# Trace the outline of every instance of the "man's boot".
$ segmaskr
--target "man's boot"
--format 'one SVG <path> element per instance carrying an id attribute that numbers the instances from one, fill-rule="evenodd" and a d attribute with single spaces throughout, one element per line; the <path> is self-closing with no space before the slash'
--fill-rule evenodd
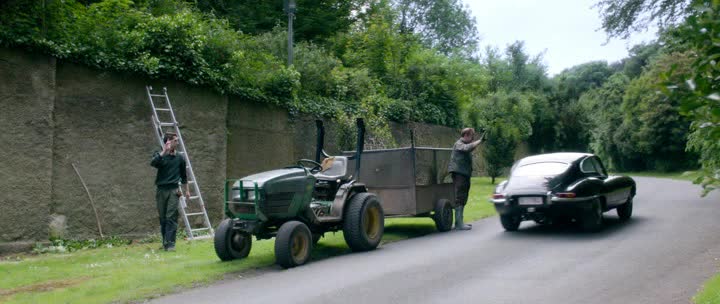
<path id="1" fill-rule="evenodd" d="M 472 229 L 472 225 L 467 225 L 463 223 L 463 218 L 464 206 L 460 206 L 455 208 L 455 229 L 458 230 L 468 230 Z"/>

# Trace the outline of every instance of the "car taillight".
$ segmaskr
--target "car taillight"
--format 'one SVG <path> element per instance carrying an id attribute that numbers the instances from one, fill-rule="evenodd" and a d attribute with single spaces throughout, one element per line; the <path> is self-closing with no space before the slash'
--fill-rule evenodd
<path id="1" fill-rule="evenodd" d="M 576 194 L 572 192 L 560 192 L 562 193 L 558 193 L 554 194 L 558 197 L 563 198 L 575 198 L 576 196 Z"/>
<path id="2" fill-rule="evenodd" d="M 505 198 L 505 195 L 503 194 L 493 194 L 493 199 L 501 199 Z"/>

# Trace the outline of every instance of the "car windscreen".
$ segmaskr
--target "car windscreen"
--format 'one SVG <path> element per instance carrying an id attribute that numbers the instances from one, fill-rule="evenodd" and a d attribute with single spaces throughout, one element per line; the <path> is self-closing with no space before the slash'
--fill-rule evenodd
<path id="1" fill-rule="evenodd" d="M 569 168 L 569 164 L 560 162 L 543 162 L 539 163 L 534 163 L 525 165 L 518 167 L 512 172 L 512 176 L 552 176 L 560 174 L 564 172 Z"/>

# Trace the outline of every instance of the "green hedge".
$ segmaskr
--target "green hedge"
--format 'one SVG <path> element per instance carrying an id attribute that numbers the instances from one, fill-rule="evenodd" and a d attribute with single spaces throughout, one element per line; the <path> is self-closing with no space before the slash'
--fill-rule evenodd
<path id="1" fill-rule="evenodd" d="M 300 41 L 295 48 L 295 66 L 286 67 L 287 33 L 281 28 L 256 36 L 250 36 L 233 29 L 228 21 L 200 11 L 191 3 L 178 0 L 119 0 L 89 1 L 49 0 L 42 1 L 10 0 L 0 4 L 0 45 L 38 51 L 66 60 L 105 70 L 134 73 L 157 79 L 175 79 L 194 85 L 211 87 L 221 93 L 237 95 L 250 100 L 282 106 L 294 114 L 309 114 L 336 118 L 340 114 L 356 116 L 362 112 L 373 111 L 383 121 L 420 121 L 452 126 L 460 125 L 458 110 L 462 92 L 437 79 L 463 68 L 445 56 L 424 49 L 411 39 L 406 39 L 392 29 L 392 24 L 381 18 L 371 21 L 368 27 L 348 33 L 338 33 L 339 38 L 324 46 Z M 377 54 L 388 60 L 378 61 Z M 410 88 L 402 92 L 396 88 Z"/>

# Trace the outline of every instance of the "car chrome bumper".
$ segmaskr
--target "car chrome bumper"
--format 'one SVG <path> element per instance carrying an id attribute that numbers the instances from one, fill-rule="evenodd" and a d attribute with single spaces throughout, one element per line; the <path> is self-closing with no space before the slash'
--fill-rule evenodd
<path id="1" fill-rule="evenodd" d="M 593 196 L 569 198 L 561 198 L 553 196 L 546 196 L 543 204 L 533 205 L 520 205 L 516 199 L 489 199 L 489 202 L 493 204 L 496 210 L 499 214 L 518 214 L 535 213 L 560 214 L 575 214 L 579 212 L 583 212 L 593 207 L 593 202 L 599 196 Z"/>

